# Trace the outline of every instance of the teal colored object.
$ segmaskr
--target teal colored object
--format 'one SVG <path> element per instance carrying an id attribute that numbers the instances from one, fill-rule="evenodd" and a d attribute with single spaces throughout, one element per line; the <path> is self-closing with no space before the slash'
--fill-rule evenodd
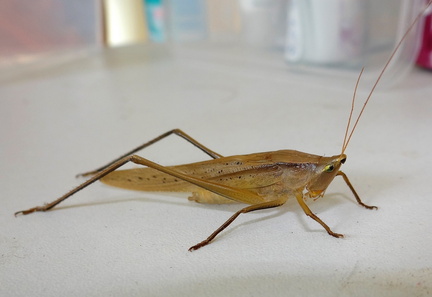
<path id="1" fill-rule="evenodd" d="M 146 8 L 146 14 L 149 33 L 151 40 L 155 42 L 166 42 L 165 14 L 164 7 L 162 1 L 163 0 L 143 0 Z"/>

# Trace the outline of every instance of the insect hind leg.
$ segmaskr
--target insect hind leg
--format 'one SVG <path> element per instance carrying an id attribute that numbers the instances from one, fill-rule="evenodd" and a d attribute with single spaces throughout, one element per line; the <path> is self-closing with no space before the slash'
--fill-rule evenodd
<path id="1" fill-rule="evenodd" d="M 22 215 L 26 215 L 35 212 L 43 211 L 47 211 L 51 209 L 65 200 L 79 191 L 85 188 L 118 168 L 130 161 L 133 156 L 127 156 L 108 165 L 104 168 L 99 171 L 96 171 L 94 175 L 89 179 L 83 183 L 63 195 L 57 199 L 49 203 L 42 206 L 37 206 L 26 210 L 15 212 L 15 216 L 22 214 Z"/>
<path id="2" fill-rule="evenodd" d="M 199 190 L 197 189 L 192 192 L 191 196 L 188 197 L 188 200 L 191 201 L 198 203 L 213 204 L 223 204 L 238 203 L 237 201 L 229 199 L 217 194 L 204 190 Z"/>
<path id="3" fill-rule="evenodd" d="M 78 174 L 77 177 L 82 177 L 94 175 L 99 172 L 105 169 L 114 164 L 122 159 L 132 155 L 141 150 L 173 134 L 174 134 L 184 139 L 214 159 L 222 157 L 223 156 L 208 148 L 181 130 L 179 129 L 173 129 L 139 146 L 117 158 L 105 165 L 101 167 L 94 170 L 83 173 Z"/>
<path id="4" fill-rule="evenodd" d="M 122 158 L 96 173 L 86 181 L 52 202 L 42 206 L 38 206 L 30 209 L 16 212 L 15 216 L 20 214 L 24 215 L 39 211 L 46 211 L 51 209 L 74 194 L 83 189 L 122 166 L 128 162 L 132 162 L 139 165 L 144 165 L 173 176 L 196 185 L 212 192 L 237 201 L 254 204 L 260 203 L 263 201 L 261 197 L 250 191 L 243 189 L 237 189 L 223 185 L 184 174 L 173 169 L 158 164 L 137 155 L 130 155 Z"/>

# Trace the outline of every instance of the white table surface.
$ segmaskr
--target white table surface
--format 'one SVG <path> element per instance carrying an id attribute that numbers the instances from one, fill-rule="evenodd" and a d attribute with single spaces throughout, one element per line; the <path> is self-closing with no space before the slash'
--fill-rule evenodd
<path id="1" fill-rule="evenodd" d="M 220 154 L 228 155 L 285 149 L 294 149 L 321 155 L 339 154 L 351 99 L 353 80 L 325 80 L 289 72 L 278 54 L 189 46 L 175 49 L 142 45 L 107 51 L 59 63 L 42 64 L 3 70 L 0 77 L 0 187 L 1 191 L 0 226 L 0 296 L 425 296 L 432 293 L 432 208 L 431 183 L 432 73 L 416 69 L 396 87 L 376 92 L 347 151 L 348 159 L 343 168 L 365 202 L 380 207 L 377 211 L 366 210 L 357 205 L 346 185 L 338 178 L 332 183 L 323 199 L 308 203 L 312 210 L 336 232 L 346 234 L 344 239 L 331 238 L 316 222 L 306 216 L 293 198 L 280 208 L 242 215 L 210 245 L 191 253 L 188 248 L 205 238 L 242 205 L 203 205 L 189 202 L 184 194 L 159 194 L 121 190 L 97 183 L 79 193 L 50 212 L 14 217 L 13 212 L 51 201 L 82 181 L 74 178 L 75 174 L 100 166 L 132 148 L 172 128 L 180 128 Z M 139 154 L 164 165 L 207 159 L 204 154 L 178 138 L 171 137 Z M 359 99 L 364 98 L 365 92 L 360 90 Z"/>

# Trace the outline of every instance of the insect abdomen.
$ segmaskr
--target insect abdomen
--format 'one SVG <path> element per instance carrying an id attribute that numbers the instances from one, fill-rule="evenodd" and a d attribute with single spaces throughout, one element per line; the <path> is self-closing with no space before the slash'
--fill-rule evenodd
<path id="1" fill-rule="evenodd" d="M 196 186 L 172 176 L 150 168 L 138 168 L 136 169 L 120 170 L 112 172 L 106 176 L 100 179 L 100 181 L 111 186 L 132 190 L 147 191 L 185 192 L 191 191 Z"/>

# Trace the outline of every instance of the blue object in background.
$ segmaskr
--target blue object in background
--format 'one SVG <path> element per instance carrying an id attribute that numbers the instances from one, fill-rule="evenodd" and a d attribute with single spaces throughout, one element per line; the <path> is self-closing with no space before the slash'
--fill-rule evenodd
<path id="1" fill-rule="evenodd" d="M 162 1 L 163 0 L 144 0 L 146 11 L 146 15 L 148 27 L 150 38 L 153 42 L 165 42 L 167 38 L 166 38 L 165 15 L 164 7 Z"/>
<path id="2" fill-rule="evenodd" d="M 171 36 L 174 41 L 193 41 L 205 39 L 207 35 L 206 16 L 206 6 L 204 0 L 169 0 L 167 3 L 169 14 L 169 27 Z"/>

